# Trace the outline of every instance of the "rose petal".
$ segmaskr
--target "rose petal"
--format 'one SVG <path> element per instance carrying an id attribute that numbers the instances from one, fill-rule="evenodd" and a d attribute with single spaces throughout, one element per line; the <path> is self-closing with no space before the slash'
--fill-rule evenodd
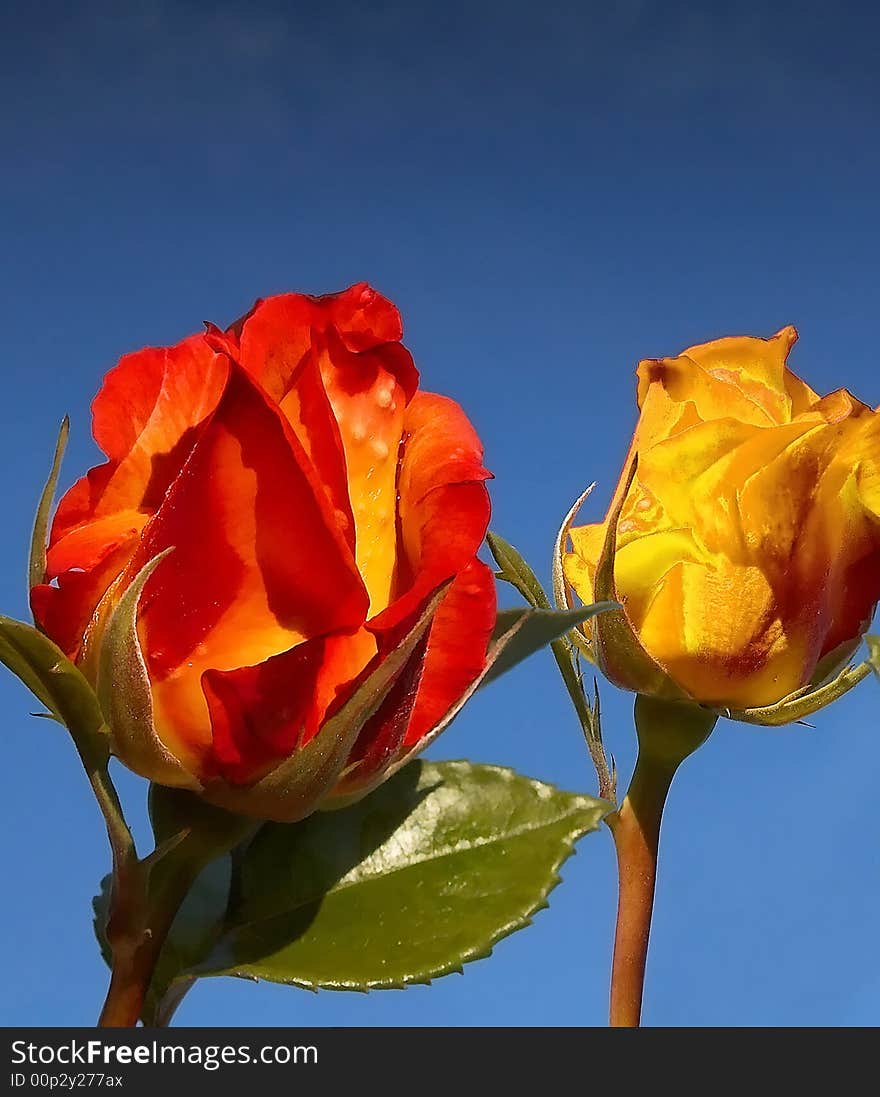
<path id="1" fill-rule="evenodd" d="M 424 665 L 413 712 L 405 735 L 404 746 L 415 744 L 440 721 L 477 678 L 485 666 L 487 649 L 496 621 L 496 598 L 495 579 L 492 570 L 479 560 L 473 560 L 458 576 L 443 600 L 432 623 Z"/>
<path id="2" fill-rule="evenodd" d="M 376 651 L 375 639 L 363 629 L 352 633 L 318 637 L 256 665 L 228 671 L 207 670 L 201 679 L 213 729 L 212 749 L 204 763 L 204 773 L 239 785 L 257 780 L 275 765 L 314 737 L 327 714 L 345 700 Z"/>
<path id="3" fill-rule="evenodd" d="M 168 348 L 149 348 L 123 357 L 115 368 L 109 372 L 93 404 L 93 437 L 109 458 L 108 463 L 93 470 L 62 499 L 53 525 L 52 545 L 77 525 L 125 510 L 154 513 L 195 442 L 197 428 L 216 407 L 227 381 L 228 363 L 199 334 Z"/>
<path id="4" fill-rule="evenodd" d="M 338 295 L 316 298 L 292 294 L 269 298 L 259 303 L 240 325 L 240 361 L 278 402 L 312 460 L 355 550 L 359 569 L 369 591 L 373 614 L 385 608 L 389 601 L 396 554 L 395 481 L 405 406 L 419 380 L 410 354 L 397 342 L 402 334 L 399 315 L 392 304 L 363 283 Z"/>
<path id="5" fill-rule="evenodd" d="M 399 530 L 398 557 L 393 599 L 387 610 L 372 619 L 369 627 L 378 634 L 398 628 L 412 618 L 432 592 L 471 563 L 484 539 L 490 515 L 490 502 L 485 482 L 491 475 L 482 465 L 482 444 L 458 403 L 441 395 L 419 392 L 408 407 L 404 424 L 405 440 L 398 481 L 398 516 Z"/>
<path id="6" fill-rule="evenodd" d="M 196 773 L 211 742 L 211 726 L 200 682 L 203 672 L 253 666 L 310 638 L 361 625 L 367 610 L 366 592 L 309 461 L 281 412 L 239 367 L 234 366 L 224 397 L 159 511 L 147 526 L 131 569 L 173 547 L 145 588 L 139 619 L 141 640 L 154 689 L 155 716 L 158 734 Z"/>

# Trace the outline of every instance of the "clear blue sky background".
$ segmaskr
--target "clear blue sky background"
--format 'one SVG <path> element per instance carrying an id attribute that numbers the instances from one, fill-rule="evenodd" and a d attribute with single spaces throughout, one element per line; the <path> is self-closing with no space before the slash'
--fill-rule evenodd
<path id="1" fill-rule="evenodd" d="M 16 3 L 5 11 L 0 73 L 2 250 L 0 455 L 3 471 L 0 608 L 24 617 L 24 562 L 29 525 L 59 418 L 69 411 L 74 425 L 64 484 L 95 461 L 87 408 L 103 373 L 123 351 L 175 341 L 207 320 L 231 321 L 259 295 L 294 289 L 325 293 L 366 278 L 397 302 L 426 387 L 455 395 L 478 424 L 494 474 L 494 525 L 548 575 L 551 541 L 562 514 L 587 481 L 599 480 L 594 517 L 607 502 L 634 423 L 634 363 L 719 335 L 799 326 L 794 366 L 819 391 L 846 386 L 875 406 L 880 400 L 876 342 L 880 161 L 876 7 L 852 3 L 488 3 L 108 3 Z M 866 1024 L 880 1021 L 877 792 L 880 686 L 872 680 L 805 729 L 761 730 L 724 723 L 677 779 L 666 821 L 645 1019 L 653 1024 Z M 90 935 L 90 897 L 106 866 L 103 831 L 70 745 L 54 726 L 30 719 L 26 690 L 0 673 L 4 977 L 0 1022 L 90 1024 L 105 989 L 106 973 Z M 547 911 L 463 975 L 404 992 L 315 995 L 225 979 L 199 985 L 178 1013 L 181 1024 L 457 1025 L 603 1024 L 615 894 L 611 836 L 600 832 L 583 841 Z M 548 655 L 543 655 L 478 698 L 433 753 L 507 764 L 572 789 L 594 788 L 579 732 Z M 606 732 L 624 774 L 632 763 L 631 699 L 605 686 Z"/>

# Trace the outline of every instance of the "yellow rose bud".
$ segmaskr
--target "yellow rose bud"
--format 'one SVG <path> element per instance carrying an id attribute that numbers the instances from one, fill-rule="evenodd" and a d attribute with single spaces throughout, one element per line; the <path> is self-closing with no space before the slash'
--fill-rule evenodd
<path id="1" fill-rule="evenodd" d="M 715 708 L 749 709 L 772 704 L 835 671 L 854 652 L 880 598 L 880 416 L 841 388 L 822 399 L 785 366 L 798 333 L 789 326 L 768 340 L 748 337 L 725 338 L 688 349 L 677 358 L 642 361 L 638 368 L 639 419 L 626 465 L 605 522 L 570 529 L 572 551 L 562 554 L 565 579 L 586 604 L 596 597 L 614 597 L 624 609 L 601 615 L 583 629 L 601 668 L 617 685 L 649 695 L 689 699 Z"/>

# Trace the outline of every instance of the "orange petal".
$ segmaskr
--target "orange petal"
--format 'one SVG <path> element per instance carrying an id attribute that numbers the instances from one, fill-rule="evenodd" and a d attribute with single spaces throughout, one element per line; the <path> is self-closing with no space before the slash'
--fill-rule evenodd
<path id="1" fill-rule="evenodd" d="M 438 608 L 424 645 L 415 651 L 403 673 L 359 736 L 350 756 L 350 771 L 337 786 L 336 793 L 348 796 L 375 784 L 384 769 L 398 757 L 402 750 L 415 745 L 437 725 L 463 696 L 485 667 L 487 650 L 496 619 L 495 578 L 490 568 L 474 559 L 455 580 Z"/>
<path id="2" fill-rule="evenodd" d="M 389 344 L 378 349 L 352 353 L 333 329 L 316 338 L 316 353 L 324 385 L 340 431 L 347 469 L 348 491 L 354 518 L 357 564 L 370 595 L 370 612 L 374 615 L 386 608 L 390 601 L 397 554 L 397 475 L 406 411 L 407 392 L 398 377 L 406 372 L 406 363 L 411 362 L 408 352 L 398 344 Z"/>
<path id="3" fill-rule="evenodd" d="M 140 612 L 140 635 L 153 687 L 157 729 L 164 742 L 192 769 L 211 742 L 211 728 L 200 683 L 204 670 L 230 670 L 255 665 L 312 637 L 361 625 L 366 612 L 366 592 L 309 461 L 283 415 L 236 365 L 223 399 L 159 511 L 144 531 L 142 545 L 130 569 L 130 574 L 168 547 L 175 549 L 157 569 L 145 589 Z"/>
<path id="4" fill-rule="evenodd" d="M 67 493 L 58 508 L 53 526 L 52 543 L 80 524 L 127 509 L 153 514 L 195 442 L 196 429 L 216 407 L 228 378 L 228 361 L 212 349 L 200 334 L 169 348 L 150 348 L 123 357 L 109 373 L 92 405 L 94 438 L 109 458 L 108 464 L 94 469 Z"/>
<path id="5" fill-rule="evenodd" d="M 459 574 L 441 603 L 431 626 L 424 666 L 411 718 L 406 731 L 404 746 L 416 743 L 434 728 L 464 694 L 484 669 L 488 645 L 496 622 L 496 598 L 495 579 L 492 570 L 476 558 Z"/>
<path id="6" fill-rule="evenodd" d="M 364 630 L 316 638 L 256 665 L 224 672 L 213 670 L 204 672 L 202 683 L 210 714 L 213 735 L 212 748 L 203 764 L 205 775 L 223 778 L 233 784 L 251 783 L 312 738 L 330 710 L 345 700 L 377 649 L 373 637 Z"/>
<path id="7" fill-rule="evenodd" d="M 405 406 L 417 386 L 418 376 L 410 355 L 399 343 L 402 333 L 399 314 L 392 304 L 363 283 L 338 295 L 316 298 L 293 294 L 273 297 L 259 303 L 240 325 L 240 360 L 278 402 L 310 456 L 355 550 L 358 565 L 370 595 L 373 614 L 388 605 L 396 558 L 395 483 Z"/>
<path id="8" fill-rule="evenodd" d="M 193 445 L 200 426 L 215 407 L 228 375 L 228 362 L 213 351 L 199 335 L 170 348 L 148 349 L 124 357 L 108 375 L 93 404 L 94 436 L 111 460 L 82 477 L 61 499 L 52 527 L 47 560 L 49 576 L 58 578 L 58 586 L 42 588 L 33 596 L 34 613 L 47 633 L 76 659 L 98 603 L 112 582 L 129 561 L 140 530 L 158 506 Z"/>
<path id="9" fill-rule="evenodd" d="M 100 556 L 91 555 L 88 570 L 82 571 L 74 569 L 62 573 L 58 578 L 57 585 L 43 584 L 31 589 L 30 601 L 35 620 L 46 634 L 74 661 L 79 658 L 85 632 L 107 590 L 131 558 L 138 542 L 138 535 L 133 530 L 127 538 L 107 542 Z"/>
<path id="10" fill-rule="evenodd" d="M 483 541 L 490 516 L 490 502 L 485 482 L 491 475 L 482 465 L 482 443 L 459 405 L 449 398 L 419 391 L 408 407 L 405 422 L 405 441 L 398 479 L 398 513 L 399 531 L 397 569 L 392 601 L 388 609 L 369 623 L 378 632 L 397 628 L 401 622 L 411 619 L 431 593 L 470 564 Z"/>

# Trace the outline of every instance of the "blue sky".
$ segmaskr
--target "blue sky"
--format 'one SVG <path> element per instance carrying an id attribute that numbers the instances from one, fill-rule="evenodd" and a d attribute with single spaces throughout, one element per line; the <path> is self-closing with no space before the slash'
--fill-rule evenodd
<path id="1" fill-rule="evenodd" d="M 4 485 L 0 610 L 24 617 L 24 566 L 30 523 L 60 416 L 69 411 L 74 427 L 63 483 L 95 462 L 87 408 L 103 374 L 122 353 L 239 316 L 256 297 L 291 289 L 325 293 L 366 278 L 398 303 L 425 386 L 457 397 L 478 425 L 493 472 L 494 525 L 548 576 L 551 542 L 562 515 L 588 481 L 599 480 L 593 517 L 603 511 L 634 425 L 634 363 L 718 335 L 800 329 L 793 365 L 819 391 L 845 386 L 874 406 L 880 401 L 874 333 L 880 295 L 877 254 L 880 169 L 876 10 L 861 4 L 574 3 L 302 4 L 86 3 L 35 3 L 6 15 L 0 74 L 3 379 L 0 438 Z M 677 778 L 666 820 L 645 1014 L 646 1024 L 876 1024 L 880 1018 L 877 797 L 879 684 L 872 680 L 805 728 L 763 730 L 723 723 Z M 0 1023 L 91 1024 L 103 995 L 107 976 L 91 938 L 89 899 L 107 864 L 98 815 L 64 734 L 27 716 L 32 700 L 5 672 L 0 677 L 5 763 L 2 767 L 5 961 Z M 430 987 L 368 995 L 318 994 L 222 979 L 198 986 L 179 1011 L 180 1024 L 457 1025 L 603 1024 L 615 896 L 611 836 L 601 832 L 584 839 L 547 911 L 486 959 Z M 593 790 L 593 775 L 551 660 L 544 654 L 477 698 L 432 753 L 502 763 L 572 789 Z M 632 763 L 631 699 L 605 685 L 606 733 L 624 775 Z M 125 794 L 138 800 L 138 782 L 122 776 Z"/>

